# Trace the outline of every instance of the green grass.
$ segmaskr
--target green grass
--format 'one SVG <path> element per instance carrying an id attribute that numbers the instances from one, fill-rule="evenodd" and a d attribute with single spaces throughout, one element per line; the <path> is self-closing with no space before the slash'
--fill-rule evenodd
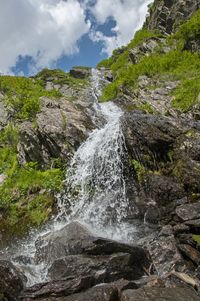
<path id="1" fill-rule="evenodd" d="M 64 85 L 64 84 L 74 88 L 74 89 L 78 89 L 83 88 L 88 84 L 88 80 L 86 79 L 81 79 L 75 78 L 68 73 L 64 72 L 63 70 L 57 69 L 53 70 L 47 69 L 43 69 L 42 71 L 38 73 L 35 77 L 41 84 L 44 88 L 45 86 L 47 81 L 50 81 L 54 83 L 55 84 Z M 82 67 L 82 68 L 86 69 L 90 67 Z M 75 67 L 78 68 L 80 67 Z"/>
<path id="2" fill-rule="evenodd" d="M 200 244 L 200 235 L 192 235 L 193 240 L 196 241 L 199 246 Z"/>
<path id="3" fill-rule="evenodd" d="M 37 167 L 37 163 L 31 162 L 22 166 L 18 164 L 17 155 L 17 145 L 19 140 L 17 127 L 12 124 L 8 124 L 6 128 L 0 133 L 0 174 L 4 174 L 6 177 L 5 181 L 0 186 L 0 212 L 3 213 L 3 217 L 1 221 L 0 230 L 5 230 L 9 232 L 22 233 L 32 226 L 38 226 L 46 221 L 51 213 L 54 201 L 53 194 L 54 193 L 62 189 L 62 182 L 64 177 L 64 173 L 61 167 L 44 170 L 39 170 Z"/>
<path id="4" fill-rule="evenodd" d="M 17 119 L 33 119 L 40 110 L 40 97 L 45 96 L 57 98 L 60 97 L 60 93 L 54 90 L 50 91 L 46 91 L 39 82 L 34 80 L 30 78 L 21 77 L 5 76 L 0 76 L 0 90 L 5 95 L 4 100 L 7 106 L 11 109 L 13 117 Z"/>
<path id="5" fill-rule="evenodd" d="M 193 39 L 198 41 L 200 37 L 200 11 L 198 11 L 191 19 L 181 26 L 177 33 L 167 39 L 166 43 L 173 46 L 170 52 L 166 53 L 162 53 L 162 44 L 157 48 L 153 54 L 143 57 L 138 64 L 131 64 L 129 58 L 129 50 L 137 46 L 146 39 L 153 37 L 158 37 L 159 33 L 150 31 L 143 29 L 137 32 L 133 40 L 129 44 L 124 52 L 116 58 L 118 60 L 113 60 L 114 55 L 106 61 L 104 65 L 108 64 L 112 71 L 115 77 L 115 81 L 105 87 L 102 96 L 102 101 L 114 100 L 119 94 L 123 87 L 135 88 L 138 80 L 139 76 L 144 75 L 149 76 L 147 77 L 161 76 L 169 80 L 180 80 L 180 84 L 177 88 L 174 93 L 175 98 L 172 104 L 174 107 L 179 109 L 184 112 L 190 109 L 197 101 L 198 96 L 200 93 L 200 52 L 193 52 L 185 50 L 185 46 L 189 40 Z"/>

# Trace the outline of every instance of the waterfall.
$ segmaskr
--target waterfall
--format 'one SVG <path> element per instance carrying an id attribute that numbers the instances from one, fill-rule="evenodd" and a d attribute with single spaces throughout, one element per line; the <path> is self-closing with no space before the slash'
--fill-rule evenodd
<path id="1" fill-rule="evenodd" d="M 65 194 L 59 199 L 59 207 L 61 211 L 60 215 L 65 216 L 69 222 L 75 219 L 88 225 L 97 230 L 97 232 L 102 234 L 103 229 L 112 236 L 111 231 L 116 234 L 116 230 L 119 230 L 119 225 L 127 210 L 126 190 L 124 176 L 123 159 L 125 148 L 125 144 L 120 122 L 123 113 L 121 109 L 111 102 L 98 104 L 97 100 L 100 95 L 101 91 L 100 85 L 101 75 L 98 70 L 93 70 L 92 77 L 92 87 L 94 99 L 94 115 L 100 119 L 104 119 L 104 123 L 101 127 L 96 129 L 91 133 L 86 141 L 79 147 L 72 160 L 66 176 L 65 186 L 66 190 Z"/>
<path id="2" fill-rule="evenodd" d="M 34 258 L 36 250 L 35 243 L 38 237 L 50 232 L 57 231 L 71 221 L 76 220 L 88 226 L 95 234 L 110 238 L 128 241 L 130 234 L 132 238 L 135 232 L 135 228 L 131 225 L 126 224 L 123 220 L 127 213 L 128 203 L 126 195 L 126 188 L 124 176 L 124 170 L 123 159 L 126 154 L 126 150 L 125 143 L 120 121 L 123 114 L 122 110 L 112 102 L 102 103 L 97 103 L 101 93 L 102 76 L 98 70 L 92 70 L 92 78 L 91 91 L 94 101 L 92 111 L 92 120 L 96 125 L 96 129 L 91 132 L 85 142 L 78 148 L 73 157 L 66 173 L 65 188 L 62 194 L 57 196 L 58 204 L 58 214 L 46 227 L 43 231 L 34 233 L 29 237 L 29 241 L 20 242 L 21 248 L 13 255 L 22 257 L 22 261 L 18 262 L 14 261 L 14 264 L 18 266 L 28 278 L 28 285 L 32 285 L 46 280 L 46 274 L 48 267 L 44 263 L 35 265 Z M 23 263 L 23 258 L 30 258 L 30 262 Z"/>

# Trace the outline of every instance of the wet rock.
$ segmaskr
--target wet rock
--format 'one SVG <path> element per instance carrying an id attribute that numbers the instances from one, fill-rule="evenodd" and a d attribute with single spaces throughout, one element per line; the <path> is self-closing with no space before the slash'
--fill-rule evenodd
<path id="1" fill-rule="evenodd" d="M 86 276 L 93 276 L 96 284 L 104 282 L 105 283 L 113 281 L 122 278 L 134 280 L 139 278 L 144 274 L 142 263 L 139 263 L 137 259 L 133 255 L 124 253 L 116 253 L 118 254 L 99 256 L 88 256 L 78 255 L 68 256 L 64 258 L 56 260 L 49 269 L 48 276 L 51 280 L 56 280 L 71 276 L 71 277 Z"/>
<path id="2" fill-rule="evenodd" d="M 196 250 L 196 249 L 191 246 L 187 244 L 181 244 L 179 245 L 178 246 L 178 247 L 182 254 L 186 256 L 188 258 L 192 260 L 195 264 L 199 265 L 200 261 L 200 252 Z"/>
<path id="3" fill-rule="evenodd" d="M 16 301 L 14 300 L 19 300 L 19 296 L 22 291 L 24 288 L 24 284 L 23 284 L 26 279 L 21 274 L 14 266 L 11 262 L 5 261 L 0 261 L 0 298 L 3 297 L 3 300 L 11 300 Z"/>
<path id="4" fill-rule="evenodd" d="M 26 301 L 38 298 L 43 298 L 41 297 L 48 298 L 53 297 L 66 296 L 83 291 L 93 286 L 95 282 L 93 278 L 92 277 L 88 277 L 71 278 L 63 279 L 65 280 L 54 281 L 47 283 L 38 284 L 29 288 L 25 290 L 23 296 L 23 300 Z"/>
<path id="5" fill-rule="evenodd" d="M 42 261 L 46 262 L 51 263 L 55 260 L 69 255 L 76 255 L 82 253 L 85 246 L 92 244 L 94 238 L 91 232 L 84 226 L 77 222 L 72 222 L 60 230 L 51 233 L 39 238 L 36 242 L 36 254 L 35 256 L 36 262 L 42 262 Z"/>
<path id="6" fill-rule="evenodd" d="M 89 77 L 87 76 L 91 75 L 91 69 L 89 68 L 85 68 L 73 67 L 70 71 L 70 75 L 74 77 L 75 78 L 83 79 Z"/>
<path id="7" fill-rule="evenodd" d="M 136 160 L 137 160 L 136 154 L 140 154 L 140 161 L 149 164 L 155 162 L 155 158 L 153 154 L 156 154 L 157 163 L 158 161 L 167 159 L 169 150 L 176 137 L 179 135 L 180 131 L 177 127 L 172 124 L 168 118 L 153 115 L 145 114 L 133 111 L 134 112 L 125 113 L 123 117 L 123 130 L 125 137 L 127 148 L 130 155 Z M 148 163 L 147 160 L 147 156 L 148 158 Z"/>
<path id="8" fill-rule="evenodd" d="M 153 239 L 148 242 L 147 242 L 146 246 L 150 254 L 151 259 L 154 265 L 154 267 L 159 276 L 163 276 L 170 272 L 174 269 L 177 271 L 182 272 L 185 270 L 185 263 L 177 247 L 177 243 L 173 235 L 169 235 L 171 236 L 157 236 Z"/>
<path id="9" fill-rule="evenodd" d="M 199 301 L 200 297 L 191 289 L 187 288 L 161 288 L 149 287 L 145 287 L 137 290 L 125 290 L 122 294 L 121 301 L 166 301 L 170 300 L 171 301 L 180 301 L 178 300 L 185 301 Z"/>
<path id="10" fill-rule="evenodd" d="M 185 224 L 178 224 L 174 226 L 173 229 L 174 233 L 176 234 L 185 233 L 189 232 L 190 227 Z"/>
<path id="11" fill-rule="evenodd" d="M 182 205 L 176 208 L 176 213 L 181 220 L 186 221 L 198 219 L 200 218 L 200 202 L 195 203 Z"/>
<path id="12" fill-rule="evenodd" d="M 186 244 L 190 245 L 195 248 L 196 247 L 196 243 L 194 241 L 192 237 L 192 234 L 188 233 L 181 233 L 183 234 L 179 234 L 177 237 L 180 244 Z"/>
<path id="13" fill-rule="evenodd" d="M 174 200 L 177 199 L 184 197 L 185 193 L 185 192 L 181 184 L 177 182 L 175 178 L 160 175 L 152 174 L 148 174 L 150 175 L 145 175 L 143 179 L 144 183 L 144 188 L 146 195 L 154 200 L 159 206 L 166 205 L 167 205 Z"/>
<path id="14" fill-rule="evenodd" d="M 191 232 L 194 233 L 198 233 L 196 234 L 200 233 L 200 219 L 196 219 L 194 220 L 189 220 L 185 222 L 185 225 L 190 228 Z"/>

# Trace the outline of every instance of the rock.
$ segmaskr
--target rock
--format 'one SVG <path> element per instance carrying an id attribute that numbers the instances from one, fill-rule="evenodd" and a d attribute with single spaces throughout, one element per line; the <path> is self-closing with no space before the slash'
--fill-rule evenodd
<path id="1" fill-rule="evenodd" d="M 19 300 L 19 296 L 22 291 L 24 288 L 24 284 L 25 279 L 14 266 L 11 262 L 5 261 L 0 261 L 0 299 L 3 295 L 4 299 L 2 300 L 11 300 L 15 301 Z"/>
<path id="2" fill-rule="evenodd" d="M 198 203 L 185 204 L 180 206 L 176 208 L 176 213 L 179 218 L 183 221 L 186 221 L 198 219 L 200 218 L 200 202 L 196 202 Z"/>
<path id="3" fill-rule="evenodd" d="M 73 67 L 70 71 L 70 75 L 74 77 L 75 78 L 84 79 L 90 76 L 91 74 L 91 69 L 89 68 L 79 67 L 81 68 L 77 67 Z"/>
<path id="4" fill-rule="evenodd" d="M 87 256 L 79 255 L 67 256 L 61 259 L 54 261 L 48 272 L 48 277 L 52 280 L 57 280 L 62 279 L 66 277 L 75 277 L 92 276 L 95 280 L 95 284 L 101 283 L 105 283 L 117 280 L 121 278 L 129 279 L 133 280 L 138 279 L 143 275 L 143 268 L 142 263 L 137 260 L 133 255 L 125 253 L 116 253 L 118 254 L 109 255 Z"/>
<path id="5" fill-rule="evenodd" d="M 169 301 L 167 300 L 174 301 L 199 301 L 200 297 L 196 294 L 194 290 L 187 288 L 165 288 L 149 287 L 145 287 L 137 290 L 125 290 L 122 294 L 121 301 Z"/>
<path id="6" fill-rule="evenodd" d="M 153 30 L 155 29 L 161 31 L 162 33 L 169 34 L 176 30 L 180 24 L 184 22 L 191 17 L 194 12 L 199 9 L 200 1 L 196 0 L 191 3 L 190 1 L 184 0 L 179 0 L 175 1 L 171 0 L 165 0 L 163 1 L 157 1 L 151 5 L 150 12 L 150 14 L 145 23 L 145 25 L 149 30 Z"/>
<path id="7" fill-rule="evenodd" d="M 199 265 L 200 261 L 200 252 L 195 249 L 191 246 L 187 244 L 179 244 L 178 247 L 182 254 L 184 255 L 188 258 L 192 260 L 195 264 Z"/>
<path id="8" fill-rule="evenodd" d="M 93 278 L 92 277 L 88 277 L 71 278 L 63 279 L 65 280 L 54 281 L 47 283 L 38 284 L 29 288 L 27 288 L 24 292 L 23 297 L 23 301 L 26 301 L 34 299 L 39 298 L 41 299 L 42 297 L 46 298 L 53 297 L 66 296 L 79 292 L 83 290 L 83 291 L 93 286 L 95 282 Z"/>
<path id="9" fill-rule="evenodd" d="M 146 247 L 148 250 L 155 269 L 157 273 L 160 277 L 166 275 L 174 269 L 177 271 L 182 272 L 185 270 L 185 263 L 177 247 L 177 244 L 175 239 L 173 235 L 169 235 L 171 236 L 157 236 L 146 244 Z"/>
<path id="10" fill-rule="evenodd" d="M 64 301 L 100 301 L 98 300 L 105 301 L 117 301 L 118 299 L 118 292 L 117 288 L 111 285 L 107 284 L 102 284 L 104 285 L 97 286 L 90 289 L 85 292 L 75 294 L 61 299 Z"/>
<path id="11" fill-rule="evenodd" d="M 37 263 L 42 262 L 53 263 L 54 260 L 64 257 L 68 255 L 76 255 L 82 253 L 85 246 L 92 245 L 94 238 L 91 232 L 84 226 L 77 222 L 72 222 L 60 230 L 51 233 L 39 238 L 36 242 L 36 251 L 35 258 Z"/>
<path id="12" fill-rule="evenodd" d="M 190 228 L 185 224 L 178 224 L 174 226 L 173 229 L 174 233 L 177 234 L 184 233 L 188 233 Z"/>
<path id="13" fill-rule="evenodd" d="M 192 233 L 198 233 L 196 234 L 200 233 L 200 219 L 194 219 L 196 220 L 191 220 L 185 221 L 185 226 L 186 226 L 190 229 Z"/>
<path id="14" fill-rule="evenodd" d="M 155 202 L 151 202 L 147 204 L 147 209 L 144 215 L 144 224 L 149 226 L 150 227 L 156 227 L 160 224 L 159 223 L 161 216 L 161 214 L 159 209 Z"/>
<path id="15" fill-rule="evenodd" d="M 140 159 L 141 163 L 152 164 L 152 167 L 156 168 L 155 167 L 153 154 L 156 154 L 157 162 L 168 159 L 167 158 L 170 147 L 180 133 L 180 131 L 177 127 L 172 124 L 168 118 L 159 116 L 146 114 L 133 111 L 134 112 L 125 113 L 122 121 L 124 134 L 128 151 L 133 159 L 137 160 L 136 154 L 140 154 Z M 148 157 L 148 162 L 146 161 Z"/>
<path id="16" fill-rule="evenodd" d="M 177 199 L 184 197 L 185 193 L 181 183 L 178 183 L 175 178 L 161 175 L 152 174 L 148 174 L 143 177 L 144 185 L 143 189 L 145 190 L 145 194 L 156 202 L 158 206 L 167 205 L 169 205 L 169 202 L 171 202 Z"/>
<path id="17" fill-rule="evenodd" d="M 33 162 L 39 162 L 41 166 L 47 164 L 51 158 L 60 158 L 65 161 L 70 158 L 72 154 L 78 147 L 88 134 L 88 130 L 91 129 L 91 124 L 89 118 L 79 109 L 73 104 L 65 100 L 56 101 L 45 98 L 43 100 L 43 106 L 41 112 L 37 114 L 35 123 L 36 123 L 35 127 L 32 122 L 26 121 L 22 122 L 19 129 L 20 133 L 20 142 L 18 146 L 19 160 L 21 164 L 32 161 Z"/>

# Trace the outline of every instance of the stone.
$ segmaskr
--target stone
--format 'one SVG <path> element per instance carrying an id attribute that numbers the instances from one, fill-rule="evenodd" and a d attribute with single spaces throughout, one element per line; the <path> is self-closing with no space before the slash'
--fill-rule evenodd
<path id="1" fill-rule="evenodd" d="M 57 259 L 64 257 L 68 255 L 74 255 L 81 254 L 85 245 L 91 245 L 93 240 L 94 240 L 93 235 L 86 227 L 77 222 L 71 222 L 61 229 L 57 231 L 51 233 L 38 238 L 36 242 L 36 251 L 35 258 L 37 263 L 42 262 L 53 263 Z"/>
<path id="2" fill-rule="evenodd" d="M 15 301 L 19 300 L 19 296 L 22 291 L 24 288 L 24 283 L 26 280 L 25 276 L 23 276 L 11 262 L 7 261 L 0 261 L 0 299 L 3 295 L 4 299 L 2 300 L 11 300 Z"/>
<path id="3" fill-rule="evenodd" d="M 174 233 L 177 234 L 184 233 L 188 233 L 190 229 L 190 227 L 185 224 L 178 224 L 174 226 L 173 229 Z"/>
<path id="4" fill-rule="evenodd" d="M 73 67 L 70 71 L 70 75 L 74 77 L 75 78 L 84 79 L 90 76 L 91 74 L 91 69 L 89 68 L 85 68 Z"/>
<path id="5" fill-rule="evenodd" d="M 137 290 L 126 290 L 122 292 L 122 294 L 121 301 L 173 301 L 199 301 L 200 297 L 198 296 L 194 290 L 187 288 L 183 288 L 179 287 L 175 288 L 165 288 L 149 287 L 145 287 Z"/>
<path id="6" fill-rule="evenodd" d="M 35 127 L 31 121 L 25 121 L 21 123 L 19 128 L 20 136 L 20 141 L 18 145 L 18 157 L 21 164 L 28 162 L 37 162 L 43 166 L 49 163 L 52 157 L 55 158 L 60 158 L 64 161 L 69 160 L 74 150 L 76 150 L 88 134 L 88 130 L 92 128 L 92 123 L 86 114 L 82 111 L 74 104 L 65 100 L 56 101 L 46 98 L 42 98 L 42 107 L 41 112 L 36 115 Z"/>
<path id="7" fill-rule="evenodd" d="M 177 244 L 175 239 L 173 235 L 168 235 L 170 236 L 157 236 L 146 244 L 146 247 L 149 253 L 155 269 L 158 275 L 161 277 L 166 275 L 174 269 L 177 271 L 182 272 L 185 270 L 185 263 L 177 247 Z"/>
<path id="8" fill-rule="evenodd" d="M 179 218 L 183 221 L 186 221 L 198 219 L 200 218 L 200 202 L 196 202 L 198 203 L 194 203 L 182 205 L 176 208 L 176 213 Z"/>
<path id="9" fill-rule="evenodd" d="M 185 226 L 186 226 L 194 233 L 200 233 L 200 219 L 193 219 L 195 220 L 191 220 L 185 221 Z"/>
<path id="10" fill-rule="evenodd" d="M 186 256 L 186 257 L 190 259 L 197 265 L 199 265 L 200 263 L 200 252 L 196 250 L 196 249 L 191 246 L 187 244 L 179 244 L 178 247 L 182 254 Z"/>
<path id="11" fill-rule="evenodd" d="M 55 260 L 49 269 L 48 274 L 48 279 L 54 280 L 58 280 L 67 277 L 75 277 L 92 276 L 95 280 L 95 284 L 101 283 L 105 283 L 117 280 L 121 278 L 129 279 L 133 280 L 138 279 L 143 275 L 143 268 L 142 263 L 135 259 L 133 255 L 125 253 L 118 253 L 110 255 L 101 255 L 95 256 L 77 255 L 67 256 L 63 258 Z"/>
<path id="12" fill-rule="evenodd" d="M 48 298 L 47 301 L 51 297 L 67 296 L 73 294 L 77 293 L 83 290 L 85 290 L 91 287 L 95 284 L 94 279 L 91 277 L 86 277 L 72 278 L 70 277 L 63 280 L 54 281 L 46 283 L 38 284 L 26 289 L 23 294 L 22 297 L 23 297 L 23 301 L 26 301 L 38 298 Z"/>

